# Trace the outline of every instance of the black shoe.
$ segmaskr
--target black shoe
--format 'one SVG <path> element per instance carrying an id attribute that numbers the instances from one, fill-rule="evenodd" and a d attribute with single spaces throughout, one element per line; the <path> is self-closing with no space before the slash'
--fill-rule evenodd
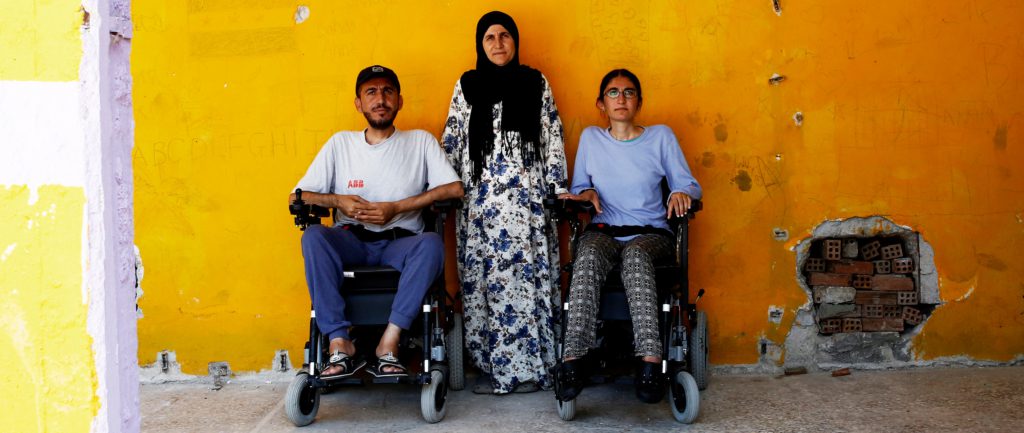
<path id="1" fill-rule="evenodd" d="M 647 403 L 657 403 L 662 400 L 664 393 L 664 376 L 661 370 L 661 363 L 648 362 L 643 361 L 635 379 L 637 398 L 641 401 Z"/>
<path id="2" fill-rule="evenodd" d="M 579 395 L 583 387 L 583 360 L 578 358 L 570 361 L 562 361 L 555 372 L 556 388 L 556 398 L 560 401 L 564 402 L 573 400 Z"/>

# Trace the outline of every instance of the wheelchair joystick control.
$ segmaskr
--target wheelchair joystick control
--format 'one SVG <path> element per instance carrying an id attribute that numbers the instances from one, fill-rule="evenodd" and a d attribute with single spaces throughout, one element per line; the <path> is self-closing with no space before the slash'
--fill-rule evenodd
<path id="1" fill-rule="evenodd" d="M 289 213 L 294 216 L 295 225 L 301 230 L 305 230 L 310 225 L 320 224 L 320 218 L 330 215 L 330 211 L 325 208 L 307 203 L 301 199 L 302 190 L 297 188 L 295 191 L 295 200 L 289 204 Z"/>
<path id="2" fill-rule="evenodd" d="M 698 292 L 694 302 L 695 303 L 702 297 L 705 292 L 705 291 L 702 287 Z"/>

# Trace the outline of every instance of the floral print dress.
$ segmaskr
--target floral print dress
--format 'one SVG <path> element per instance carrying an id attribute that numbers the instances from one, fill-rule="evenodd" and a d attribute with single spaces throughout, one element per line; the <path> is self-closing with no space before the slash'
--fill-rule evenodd
<path id="1" fill-rule="evenodd" d="M 546 389 L 553 385 L 548 371 L 555 363 L 555 339 L 554 326 L 560 305 L 558 243 L 555 227 L 545 215 L 542 202 L 550 184 L 554 184 L 557 192 L 565 192 L 566 172 L 562 124 L 546 76 L 543 81 L 540 140 L 542 148 L 537 161 L 527 167 L 519 149 L 519 133 L 501 134 L 502 102 L 492 106 L 496 141 L 492 154 L 487 157 L 478 182 L 471 181 L 473 169 L 468 146 L 468 133 L 471 108 L 464 97 L 460 82 L 456 85 L 442 139 L 442 143 L 452 165 L 463 181 L 466 193 L 463 207 L 457 214 L 457 261 L 463 297 L 466 346 L 473 362 L 482 371 L 491 375 L 495 394 L 510 393 L 518 384 L 531 381 Z"/>

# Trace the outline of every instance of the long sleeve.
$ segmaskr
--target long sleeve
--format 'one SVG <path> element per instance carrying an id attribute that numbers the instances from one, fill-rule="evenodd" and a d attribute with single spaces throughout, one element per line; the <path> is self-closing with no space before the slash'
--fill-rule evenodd
<path id="1" fill-rule="evenodd" d="M 540 139 L 544 149 L 545 166 L 544 167 L 545 183 L 549 185 L 554 184 L 556 193 L 566 192 L 566 164 L 563 135 L 564 136 L 563 126 L 547 78 L 542 76 L 543 84 Z"/>
<path id="2" fill-rule="evenodd" d="M 667 137 L 663 142 L 665 147 L 662 153 L 662 162 L 668 181 L 669 187 L 672 193 L 680 192 L 684 193 L 693 198 L 698 199 L 702 198 L 702 188 L 693 176 L 674 133 L 669 128 Z"/>
<path id="3" fill-rule="evenodd" d="M 441 142 L 450 163 L 457 175 L 465 181 L 467 177 L 463 170 L 463 166 L 468 157 L 467 153 L 468 145 L 468 127 L 470 108 L 464 97 L 460 81 L 456 82 Z"/>

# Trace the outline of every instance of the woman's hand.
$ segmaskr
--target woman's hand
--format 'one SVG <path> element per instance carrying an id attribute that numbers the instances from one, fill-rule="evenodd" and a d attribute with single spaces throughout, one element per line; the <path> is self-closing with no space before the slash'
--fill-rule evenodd
<path id="1" fill-rule="evenodd" d="M 596 212 L 601 213 L 602 212 L 598 195 L 595 189 L 587 189 L 578 195 L 569 193 L 563 193 L 558 195 L 558 199 L 566 199 L 578 201 L 586 201 L 592 203 Z"/>
<path id="2" fill-rule="evenodd" d="M 667 217 L 665 218 L 670 219 L 673 217 L 673 213 L 677 216 L 684 216 L 690 207 L 692 198 L 685 193 L 677 192 L 670 195 L 668 202 Z"/>

